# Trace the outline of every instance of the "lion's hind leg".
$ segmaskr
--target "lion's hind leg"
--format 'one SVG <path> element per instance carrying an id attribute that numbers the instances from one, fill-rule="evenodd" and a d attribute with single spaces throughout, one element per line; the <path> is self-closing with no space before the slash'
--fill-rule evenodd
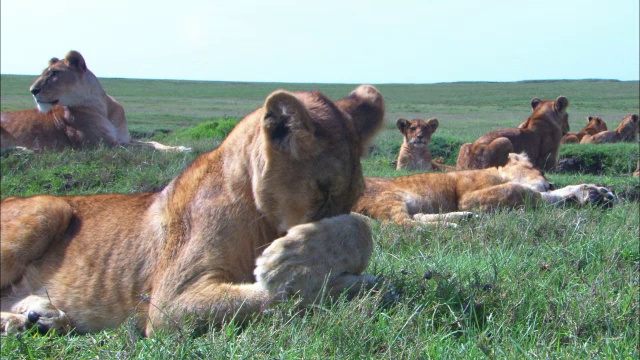
<path id="1" fill-rule="evenodd" d="M 504 207 L 511 208 L 525 205 L 529 201 L 538 201 L 541 197 L 540 193 L 528 187 L 515 183 L 507 183 L 490 187 L 467 193 L 460 197 L 458 204 L 459 209 L 465 211 L 472 211 L 477 210 L 484 211 L 488 211 Z"/>
<path id="2" fill-rule="evenodd" d="M 472 143 L 465 143 L 461 145 L 456 163 L 456 170 L 462 170 L 471 169 L 473 168 L 471 158 L 472 156 L 471 151 Z"/>
<path id="3" fill-rule="evenodd" d="M 1 240 L 0 244 L 1 254 L 0 264 L 1 268 L 0 279 L 0 287 L 3 288 L 20 279 L 30 262 L 41 257 L 54 241 L 60 238 L 67 229 L 73 216 L 73 210 L 67 202 L 60 198 L 45 195 L 27 198 L 10 197 L 2 201 L 0 217 L 0 228 Z"/>
<path id="4" fill-rule="evenodd" d="M 453 222 L 473 217 L 473 212 L 465 211 L 457 211 L 459 212 L 454 212 L 438 214 L 432 214 L 418 213 L 413 215 L 413 219 L 417 222 L 423 224 L 439 226 L 453 227 L 454 228 L 459 226 Z"/>
<path id="5" fill-rule="evenodd" d="M 172 146 L 166 145 L 153 141 L 145 141 L 131 140 L 129 144 L 130 145 L 138 147 L 149 147 L 155 149 L 155 150 L 166 151 L 191 152 L 191 148 L 183 146 Z"/>
<path id="6" fill-rule="evenodd" d="M 490 142 L 487 146 L 484 152 L 484 157 L 478 160 L 482 161 L 482 165 L 478 168 L 486 168 L 505 165 L 508 161 L 508 154 L 514 152 L 513 145 L 509 139 L 504 137 L 499 137 Z"/>

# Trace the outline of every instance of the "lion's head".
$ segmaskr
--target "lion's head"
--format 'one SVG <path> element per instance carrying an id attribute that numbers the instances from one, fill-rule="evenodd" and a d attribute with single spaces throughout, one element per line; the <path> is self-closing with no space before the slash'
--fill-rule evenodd
<path id="1" fill-rule="evenodd" d="M 520 154 L 514 153 L 509 153 L 508 157 L 508 161 L 503 167 L 499 168 L 501 173 L 513 182 L 529 187 L 537 191 L 542 192 L 548 191 L 553 189 L 553 184 L 546 178 L 541 170 L 534 167 L 525 152 Z"/>
<path id="2" fill-rule="evenodd" d="M 594 117 L 592 116 L 588 116 L 587 118 L 588 122 L 583 131 L 588 134 L 592 135 L 607 130 L 607 128 L 606 124 L 602 118 L 598 116 Z"/>
<path id="3" fill-rule="evenodd" d="M 431 118 L 427 120 L 417 119 L 409 120 L 402 118 L 398 119 L 396 124 L 400 132 L 403 134 L 405 143 L 418 147 L 428 146 L 431 140 L 431 137 L 438 127 L 439 123 L 437 118 Z"/>
<path id="4" fill-rule="evenodd" d="M 87 68 L 84 58 L 78 51 L 70 51 L 62 61 L 57 58 L 53 58 L 49 61 L 49 65 L 30 87 L 30 91 L 34 97 L 38 108 L 42 112 L 49 112 L 54 105 L 72 106 L 80 105 L 87 99 L 93 98 L 104 93 L 101 86 L 87 86 L 88 84 L 97 80 Z M 101 91 L 101 94 L 96 94 L 96 91 Z"/>
<path id="5" fill-rule="evenodd" d="M 638 139 L 638 135 L 640 130 L 639 123 L 638 124 L 639 119 L 637 114 L 632 114 L 624 117 L 622 121 L 615 131 L 619 134 L 623 141 L 634 141 Z"/>
<path id="6" fill-rule="evenodd" d="M 351 208 L 364 191 L 364 181 L 360 161 L 368 142 L 383 123 L 384 109 L 383 98 L 373 86 L 364 85 L 355 89 L 348 97 L 334 103 L 319 92 L 308 92 L 292 93 L 284 91 L 276 91 L 267 98 L 261 111 L 266 160 L 264 168 L 256 169 L 253 178 L 255 199 L 259 210 L 282 232 L 296 225 L 350 212 Z"/>
<path id="7" fill-rule="evenodd" d="M 568 99 L 563 96 L 559 96 L 555 101 L 549 100 L 542 100 L 538 98 L 533 98 L 531 102 L 532 112 L 531 116 L 523 123 L 518 128 L 530 128 L 536 126 L 538 123 L 545 122 L 555 127 L 561 131 L 562 136 L 566 135 L 570 130 L 567 110 L 569 103 Z"/>

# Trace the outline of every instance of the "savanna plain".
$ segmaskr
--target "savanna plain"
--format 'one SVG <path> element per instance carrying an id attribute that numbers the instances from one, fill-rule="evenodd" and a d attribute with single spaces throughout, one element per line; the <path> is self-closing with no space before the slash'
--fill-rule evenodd
<path id="1" fill-rule="evenodd" d="M 570 171 L 557 171 L 546 174 L 558 186 L 590 182 L 610 187 L 621 201 L 610 209 L 565 206 L 516 209 L 484 213 L 460 223 L 458 228 L 420 227 L 409 230 L 372 220 L 375 247 L 368 271 L 390 285 L 353 299 L 299 309 L 292 302 L 277 305 L 247 324 L 228 323 L 201 334 L 185 329 L 148 339 L 140 336 L 130 324 L 91 335 L 38 334 L 35 330 L 19 335 L 1 337 L 1 358 L 140 358 L 169 359 L 262 358 L 266 359 L 361 358 L 423 359 L 432 358 L 608 358 L 637 359 L 640 355 L 640 240 L 639 179 L 631 176 L 639 155 L 638 143 L 599 145 L 562 145 L 560 159 L 572 159 L 581 166 Z M 125 107 L 130 131 L 135 138 L 193 147 L 192 153 L 161 152 L 140 148 L 99 148 L 86 151 L 11 153 L 1 156 L 1 197 L 46 194 L 65 195 L 159 191 L 198 155 L 217 147 L 239 119 L 261 105 L 272 90 L 320 90 L 334 100 L 345 96 L 357 85 L 335 84 L 236 83 L 157 80 L 101 79 L 104 89 Z M 499 128 L 516 127 L 529 116 L 531 98 L 554 99 L 561 95 L 568 97 L 571 131 L 578 131 L 587 124 L 586 116 L 601 116 L 613 130 L 625 115 L 640 112 L 639 83 L 599 80 L 496 83 L 375 84 L 386 99 L 386 125 L 373 142 L 369 157 L 362 159 L 365 176 L 391 177 L 411 173 L 391 167 L 403 138 L 394 125 L 399 116 L 409 119 L 437 117 L 441 123 L 432 140 L 431 153 L 454 166 L 460 144 Z M 35 107 L 27 88 L 36 76 L 1 76 L 1 110 L 12 110 Z"/>

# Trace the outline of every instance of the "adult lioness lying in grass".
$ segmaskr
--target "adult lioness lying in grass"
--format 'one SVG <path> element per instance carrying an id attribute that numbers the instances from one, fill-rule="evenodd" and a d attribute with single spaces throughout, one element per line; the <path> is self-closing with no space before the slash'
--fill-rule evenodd
<path id="1" fill-rule="evenodd" d="M 119 194 L 57 197 L 44 195 L 26 198 L 12 197 L 3 200 L 1 206 L 1 281 L 2 333 L 18 331 L 34 325 L 43 330 L 94 332 L 117 326 L 132 316 L 138 329 L 147 335 L 191 318 L 202 327 L 233 318 L 243 319 L 287 295 L 298 294 L 305 304 L 314 301 L 321 291 L 338 292 L 348 289 L 355 291 L 375 278 L 364 274 L 372 249 L 371 234 L 364 217 L 349 212 L 365 188 L 360 161 L 368 142 L 383 123 L 384 105 L 381 94 L 372 86 L 359 86 L 347 97 L 335 103 L 319 93 L 295 93 L 277 91 L 268 96 L 263 106 L 240 121 L 218 148 L 199 157 L 160 192 L 127 195 Z"/>
<path id="2" fill-rule="evenodd" d="M 52 58 L 48 66 L 29 88 L 37 104 L 37 109 L 1 112 L 2 141 L 1 146 L 3 152 L 17 146 L 29 149 L 61 149 L 65 147 L 82 148 L 104 144 L 110 146 L 123 145 L 149 147 L 160 150 L 170 150 L 187 151 L 191 149 L 181 146 L 169 146 L 154 142 L 144 142 L 131 139 L 128 132 L 124 109 L 116 100 L 107 94 L 96 77 L 88 68 L 82 55 L 76 51 L 70 51 L 63 60 Z"/>
<path id="3" fill-rule="evenodd" d="M 580 205 L 591 203 L 604 203 L 611 204 L 616 201 L 615 195 L 605 188 L 594 185 L 575 185 L 552 191 L 552 184 L 546 179 L 541 171 L 533 167 L 526 155 L 511 153 L 507 165 L 478 170 L 469 170 L 445 173 L 423 173 L 392 178 L 365 178 L 366 190 L 352 210 L 374 218 L 394 222 L 400 225 L 412 225 L 418 223 L 434 224 L 442 221 L 447 222 L 471 215 L 471 211 L 485 211 L 501 207 L 516 207 L 531 203 L 553 204 L 568 202 L 574 202 Z"/>

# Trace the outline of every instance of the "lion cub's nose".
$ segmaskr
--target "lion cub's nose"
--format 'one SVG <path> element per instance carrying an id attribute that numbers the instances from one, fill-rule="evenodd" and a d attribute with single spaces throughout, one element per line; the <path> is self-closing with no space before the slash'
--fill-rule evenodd
<path id="1" fill-rule="evenodd" d="M 38 87 L 32 87 L 30 90 L 30 92 L 34 95 L 36 95 L 42 90 Z"/>

